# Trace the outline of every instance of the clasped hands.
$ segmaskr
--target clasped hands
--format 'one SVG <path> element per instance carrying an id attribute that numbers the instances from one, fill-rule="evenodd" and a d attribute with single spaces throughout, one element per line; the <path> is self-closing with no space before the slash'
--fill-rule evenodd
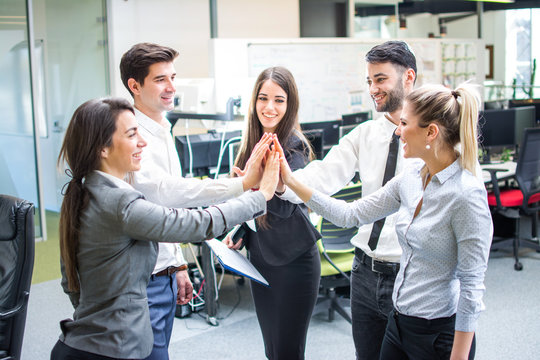
<path id="1" fill-rule="evenodd" d="M 264 196 L 267 201 L 271 199 L 276 191 L 281 192 L 285 190 L 285 185 L 292 176 L 290 168 L 285 158 L 283 150 L 276 135 L 271 133 L 264 133 L 260 140 L 255 146 L 247 162 L 244 170 L 234 166 L 232 170 L 239 176 L 243 177 L 242 181 L 244 190 L 253 189 L 258 189 Z"/>

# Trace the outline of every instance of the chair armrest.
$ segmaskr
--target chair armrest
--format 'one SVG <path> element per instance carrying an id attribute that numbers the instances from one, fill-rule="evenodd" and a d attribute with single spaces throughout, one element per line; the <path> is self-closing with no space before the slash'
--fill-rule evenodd
<path id="1" fill-rule="evenodd" d="M 508 170 L 509 169 L 491 168 L 484 168 L 481 170 L 489 172 L 491 180 L 491 183 L 493 187 L 493 194 L 495 195 L 496 199 L 497 209 L 501 209 L 502 207 L 501 201 L 500 198 L 500 189 L 498 184 L 498 180 L 496 174 L 498 172 L 507 172 Z"/>
<path id="2" fill-rule="evenodd" d="M 16 306 L 11 309 L 8 310 L 0 313 L 0 319 L 5 319 L 11 317 L 15 315 L 21 311 L 28 301 L 29 296 L 29 292 L 25 291 L 23 294 L 23 296 Z"/>

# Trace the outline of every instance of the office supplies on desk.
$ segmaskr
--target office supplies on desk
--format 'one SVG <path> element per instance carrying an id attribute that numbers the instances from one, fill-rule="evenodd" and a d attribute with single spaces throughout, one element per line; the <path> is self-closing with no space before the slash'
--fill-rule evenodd
<path id="1" fill-rule="evenodd" d="M 259 272 L 249 261 L 249 260 L 237 251 L 230 249 L 220 241 L 215 239 L 207 240 L 206 242 L 216 256 L 221 265 L 226 269 L 243 276 L 247 277 L 264 285 L 269 286 L 269 284 Z"/>

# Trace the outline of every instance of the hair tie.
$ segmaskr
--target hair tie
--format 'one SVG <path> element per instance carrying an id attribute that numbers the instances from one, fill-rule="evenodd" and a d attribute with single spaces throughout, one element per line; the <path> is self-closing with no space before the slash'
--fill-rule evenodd
<path id="1" fill-rule="evenodd" d="M 74 176 L 72 171 L 69 168 L 65 170 L 65 174 L 70 178 L 70 182 L 74 182 L 81 183 L 83 178 L 82 176 L 80 177 L 78 177 Z"/>
<path id="2" fill-rule="evenodd" d="M 457 98 L 459 95 L 456 91 L 452 90 L 451 93 L 453 97 L 457 100 Z"/>

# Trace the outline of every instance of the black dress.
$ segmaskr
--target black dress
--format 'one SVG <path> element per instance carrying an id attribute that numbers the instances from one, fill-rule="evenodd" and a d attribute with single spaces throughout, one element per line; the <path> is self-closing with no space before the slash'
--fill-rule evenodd
<path id="1" fill-rule="evenodd" d="M 320 259 L 316 241 L 321 237 L 307 217 L 307 207 L 303 204 L 294 204 L 274 196 L 267 204 L 267 220 L 269 227 L 265 229 L 258 225 L 257 232 L 253 232 L 246 225 L 246 234 L 244 240 L 249 251 L 250 260 L 270 284 L 270 288 L 251 281 L 252 292 L 258 319 L 262 331 L 266 356 L 272 360 L 285 360 L 304 359 L 306 337 L 310 319 L 317 299 L 320 277 Z M 284 147 L 285 156 L 292 170 L 304 167 L 307 162 L 307 153 L 305 144 L 297 137 L 293 135 Z"/>

